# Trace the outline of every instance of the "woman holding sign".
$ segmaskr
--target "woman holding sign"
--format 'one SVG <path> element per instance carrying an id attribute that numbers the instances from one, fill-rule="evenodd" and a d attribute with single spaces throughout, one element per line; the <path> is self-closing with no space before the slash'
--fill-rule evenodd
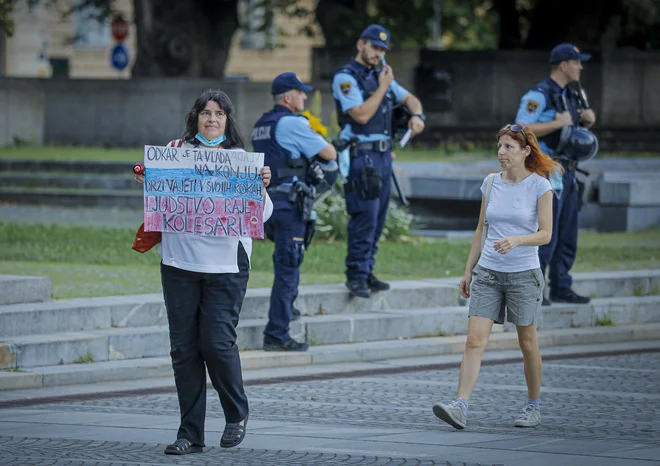
<path id="1" fill-rule="evenodd" d="M 487 176 L 481 187 L 482 203 L 480 216 L 463 277 L 459 285 L 461 296 L 470 298 L 469 309 L 468 334 L 460 370 L 457 397 L 448 404 L 439 403 L 433 406 L 434 414 L 457 429 L 463 429 L 467 421 L 468 403 L 479 374 L 482 354 L 487 343 L 494 323 L 504 324 L 505 312 L 507 321 L 515 325 L 524 362 L 524 372 L 527 384 L 528 399 L 514 425 L 518 427 L 535 427 L 540 421 L 540 393 L 542 365 L 537 339 L 536 326 L 541 306 L 544 282 L 539 263 L 538 246 L 549 242 L 552 235 L 552 188 L 546 176 L 557 168 L 557 163 L 539 149 L 537 139 L 530 130 L 519 125 L 505 125 L 497 134 L 499 163 L 504 171 Z"/>
<path id="2" fill-rule="evenodd" d="M 181 421 L 176 441 L 165 449 L 166 454 L 180 455 L 202 451 L 204 446 L 204 429 L 206 405 L 206 368 L 210 379 L 220 398 L 226 422 L 220 445 L 225 448 L 236 447 L 245 437 L 249 408 L 243 384 L 236 329 L 248 281 L 252 246 L 251 238 L 238 236 L 210 236 L 198 234 L 181 234 L 164 232 L 158 251 L 162 257 L 161 268 L 162 284 L 169 325 L 172 361 L 181 415 Z M 206 90 L 199 96 L 186 118 L 186 128 L 183 138 L 169 143 L 168 147 L 223 149 L 245 149 L 245 139 L 237 125 L 232 102 L 226 94 L 218 90 Z M 273 207 L 265 188 L 270 183 L 270 167 L 262 167 L 261 172 L 263 183 L 263 222 L 270 217 Z M 139 184 L 145 183 L 143 175 L 135 175 Z"/>

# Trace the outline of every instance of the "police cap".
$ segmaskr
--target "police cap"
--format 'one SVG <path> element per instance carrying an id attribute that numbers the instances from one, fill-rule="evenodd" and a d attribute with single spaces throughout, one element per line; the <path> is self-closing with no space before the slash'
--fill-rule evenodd
<path id="1" fill-rule="evenodd" d="M 299 79 L 295 73 L 291 72 L 286 72 L 277 76 L 272 82 L 271 93 L 274 95 L 282 94 L 291 90 L 298 90 L 306 92 L 310 92 L 314 89 L 310 86 L 305 84 Z"/>
<path id="2" fill-rule="evenodd" d="M 576 60 L 587 61 L 591 58 L 591 54 L 584 54 L 579 51 L 577 47 L 572 44 L 568 43 L 562 43 L 553 48 L 551 52 L 550 59 L 550 64 L 557 64 L 563 61 L 572 60 Z"/>
<path id="3" fill-rule="evenodd" d="M 390 33 L 383 27 L 376 24 L 372 24 L 365 29 L 360 36 L 360 39 L 365 39 L 370 41 L 373 45 L 382 47 L 389 51 Z"/>

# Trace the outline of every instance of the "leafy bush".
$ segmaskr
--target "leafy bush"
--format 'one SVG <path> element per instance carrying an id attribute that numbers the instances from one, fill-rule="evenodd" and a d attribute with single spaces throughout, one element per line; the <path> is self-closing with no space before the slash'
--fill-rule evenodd
<path id="1" fill-rule="evenodd" d="M 335 190 L 330 195 L 314 206 L 317 213 L 316 236 L 317 239 L 335 240 L 345 240 L 347 236 L 347 229 L 349 217 L 346 211 L 346 206 L 344 196 Z M 395 202 L 390 202 L 386 223 L 381 238 L 382 240 L 397 241 L 411 241 L 410 229 L 414 216 L 408 212 L 406 208 L 398 206 Z"/>

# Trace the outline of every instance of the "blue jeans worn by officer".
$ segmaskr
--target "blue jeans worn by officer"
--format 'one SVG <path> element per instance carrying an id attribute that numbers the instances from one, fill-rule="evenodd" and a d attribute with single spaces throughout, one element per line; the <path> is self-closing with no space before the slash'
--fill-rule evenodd
<path id="1" fill-rule="evenodd" d="M 549 265 L 549 278 L 552 284 L 552 297 L 559 295 L 565 295 L 571 292 L 572 286 L 572 278 L 569 273 L 574 263 L 577 251 L 578 231 L 578 221 L 579 199 L 577 182 L 574 171 L 567 170 L 562 177 L 563 189 L 553 198 L 553 232 L 551 240 L 548 244 L 539 247 L 540 268 L 544 272 Z"/>
<path id="2" fill-rule="evenodd" d="M 354 296 L 368 298 L 372 291 L 388 290 L 390 285 L 377 279 L 373 273 L 378 242 L 386 221 L 391 191 L 392 155 L 392 136 L 393 132 L 392 115 L 394 103 L 403 103 L 410 93 L 394 80 L 383 79 L 388 87 L 381 86 L 380 71 L 373 62 L 389 48 L 390 33 L 380 25 L 370 25 L 362 33 L 358 42 L 358 54 L 351 62 L 338 70 L 333 79 L 332 87 L 335 100 L 339 125 L 342 129 L 340 138 L 345 141 L 353 141 L 354 145 L 351 151 L 350 169 L 345 187 L 346 206 L 349 216 L 346 267 L 347 287 Z M 350 115 L 366 105 L 374 111 L 366 122 L 362 119 L 357 120 Z"/>
<path id="3" fill-rule="evenodd" d="M 311 211 L 311 198 L 296 188 L 306 187 L 306 178 L 310 164 L 309 159 L 317 154 L 324 154 L 330 150 L 326 157 L 337 157 L 333 147 L 318 134 L 312 131 L 306 118 L 298 114 L 304 104 L 305 93 L 313 89 L 302 83 L 293 72 L 279 74 L 273 81 L 271 92 L 275 96 L 276 104 L 272 110 L 264 114 L 256 123 L 252 135 L 254 151 L 265 153 L 265 164 L 271 167 L 273 175 L 269 189 L 274 208 L 273 215 L 264 225 L 265 235 L 275 243 L 273 258 L 274 280 L 270 298 L 269 320 L 264 332 L 264 351 L 304 351 L 308 349 L 307 343 L 295 341 L 289 334 L 290 323 L 293 319 L 293 303 L 297 296 L 300 277 L 300 271 L 305 249 L 305 238 L 310 218 L 306 218 Z M 304 200 L 309 209 L 301 209 Z"/>
<path id="4" fill-rule="evenodd" d="M 579 192 L 575 172 L 576 165 L 565 154 L 560 157 L 565 170 L 564 176 L 556 175 L 550 179 L 556 196 L 553 202 L 553 233 L 550 243 L 539 247 L 539 256 L 541 269 L 544 273 L 549 265 L 550 293 L 550 300 L 544 298 L 543 305 L 548 305 L 552 301 L 576 303 L 587 303 L 591 300 L 572 291 L 572 278 L 569 273 L 575 260 L 577 250 L 578 230 Z M 573 127 L 578 127 L 582 124 L 580 110 L 583 106 L 580 94 L 566 84 L 575 79 L 575 63 L 588 60 L 591 56 L 579 52 L 572 44 L 560 44 L 552 50 L 550 60 L 554 67 L 551 75 L 539 83 L 522 97 L 516 118 L 517 123 L 529 125 L 559 121 L 558 113 L 568 112 Z M 538 138 L 541 150 L 557 158 L 556 150 L 559 146 L 561 128 Z"/>
<path id="5" fill-rule="evenodd" d="M 347 213 L 351 216 L 348 225 L 348 248 L 346 260 L 346 274 L 348 282 L 365 282 L 371 290 L 384 290 L 390 287 L 386 284 L 381 282 L 373 276 L 373 272 L 379 239 L 385 226 L 391 194 L 391 182 L 392 164 L 391 149 L 384 152 L 369 150 L 359 152 L 352 160 L 348 180 L 345 186 L 345 196 Z M 380 189 L 378 195 L 373 198 L 369 198 L 364 193 L 370 189 L 365 184 L 364 169 L 369 165 L 373 166 L 380 179 Z"/>

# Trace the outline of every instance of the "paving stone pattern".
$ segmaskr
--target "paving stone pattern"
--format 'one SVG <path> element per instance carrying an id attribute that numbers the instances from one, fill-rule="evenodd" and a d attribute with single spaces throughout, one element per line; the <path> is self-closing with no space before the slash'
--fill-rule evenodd
<path id="1" fill-rule="evenodd" d="M 542 423 L 535 429 L 514 429 L 512 423 L 527 397 L 522 364 L 509 364 L 483 367 L 470 407 L 467 432 L 510 436 L 518 440 L 540 438 L 603 444 L 614 442 L 631 447 L 653 448 L 660 443 L 660 353 L 643 353 L 618 356 L 557 360 L 545 363 L 542 396 Z M 394 428 L 412 432 L 445 433 L 451 428 L 437 420 L 430 410 L 434 402 L 451 400 L 456 388 L 458 368 L 377 376 L 276 384 L 247 387 L 252 420 L 309 425 L 349 425 L 363 429 Z M 438 447 L 438 458 L 427 458 L 354 455 L 331 451 L 297 451 L 292 441 L 280 450 L 259 450 L 246 448 L 224 451 L 210 446 L 203 455 L 188 455 L 182 459 L 162 455 L 163 445 L 81 440 L 16 438 L 0 436 L 0 465 L 119 465 L 184 464 L 195 465 L 218 464 L 245 465 L 315 464 L 430 465 L 487 464 L 442 460 L 442 447 Z M 86 412 L 99 415 L 141 414 L 178 417 L 178 407 L 175 395 L 159 394 L 75 402 L 70 401 L 31 407 L 34 411 L 59 409 L 71 414 Z M 208 406 L 209 418 L 222 418 L 219 402 L 211 391 Z M 656 460 L 647 464 L 660 464 L 659 456 Z"/>

